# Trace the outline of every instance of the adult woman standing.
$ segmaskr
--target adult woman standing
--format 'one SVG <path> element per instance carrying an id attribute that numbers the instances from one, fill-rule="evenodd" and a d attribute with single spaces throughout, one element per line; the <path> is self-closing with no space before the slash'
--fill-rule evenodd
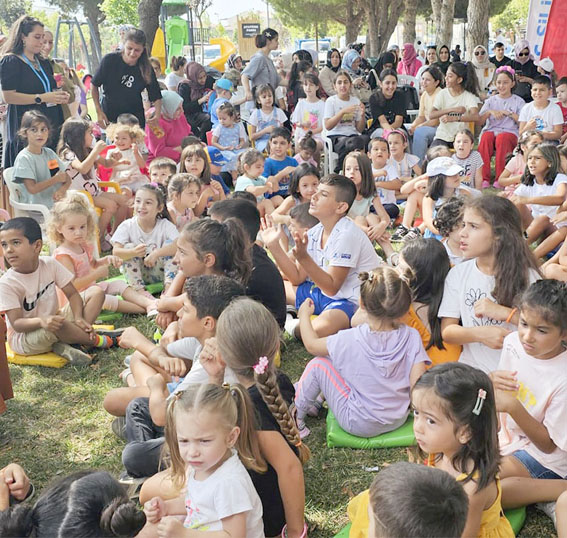
<path id="1" fill-rule="evenodd" d="M 24 147 L 17 135 L 23 114 L 30 109 L 37 109 L 47 116 L 52 126 L 53 137 L 50 144 L 54 149 L 58 140 L 58 133 L 63 121 L 63 112 L 61 106 L 69 101 L 69 93 L 58 91 L 50 63 L 41 57 L 44 37 L 44 25 L 37 19 L 23 15 L 13 24 L 8 38 L 2 48 L 0 64 L 0 82 L 4 99 L 8 106 L 7 120 L 8 124 L 5 145 L 5 167 L 11 167 L 18 153 Z"/>
<path id="2" fill-rule="evenodd" d="M 141 127 L 145 127 L 145 120 L 142 96 L 143 90 L 147 90 L 149 100 L 155 105 L 154 122 L 158 123 L 161 113 L 161 91 L 153 69 L 150 63 L 146 47 L 146 37 L 143 31 L 138 29 L 133 29 L 125 34 L 123 48 L 119 51 L 113 52 L 104 56 L 98 69 L 92 80 L 91 91 L 99 125 L 105 127 L 112 122 L 116 122 L 118 116 L 123 113 L 131 113 L 137 117 Z M 99 90 L 102 86 L 104 90 L 104 95 L 101 103 Z"/>
<path id="3" fill-rule="evenodd" d="M 534 58 L 531 53 L 531 49 L 528 41 L 524 39 L 517 42 L 514 46 L 515 58 L 511 63 L 511 67 L 514 69 L 517 83 L 514 89 L 514 94 L 519 95 L 527 103 L 532 101 L 531 92 L 531 87 L 533 83 L 533 79 L 538 76 L 537 68 L 534 63 Z"/>
<path id="4" fill-rule="evenodd" d="M 270 57 L 270 52 L 278 49 L 279 43 L 279 34 L 274 30 L 270 28 L 266 28 L 261 34 L 256 35 L 255 40 L 255 45 L 259 49 L 257 53 L 253 55 L 250 61 L 242 73 L 242 82 L 245 92 L 247 102 L 246 105 L 249 110 L 255 107 L 253 95 L 254 88 L 262 84 L 269 84 L 274 90 L 280 85 L 287 85 L 287 82 L 282 80 L 277 71 L 275 66 Z"/>
<path id="5" fill-rule="evenodd" d="M 204 106 L 207 102 L 213 87 L 214 81 L 211 76 L 207 75 L 204 67 L 200 64 L 196 62 L 189 62 L 185 67 L 186 78 L 180 82 L 177 88 L 177 92 L 183 99 L 183 109 L 187 120 L 190 125 L 195 136 L 199 137 L 201 140 L 206 141 L 206 133 L 211 129 L 212 125 L 210 115 L 204 111 Z"/>
<path id="6" fill-rule="evenodd" d="M 487 97 L 490 84 L 491 84 L 494 75 L 495 67 L 489 60 L 489 56 L 486 47 L 479 45 L 474 48 L 472 62 L 475 68 L 476 74 L 478 80 L 480 92 L 480 96 L 483 101 Z"/>
<path id="7" fill-rule="evenodd" d="M 402 58 L 398 65 L 397 70 L 398 74 L 408 75 L 414 77 L 415 77 L 418 71 L 422 64 L 420 60 L 417 58 L 417 54 L 414 46 L 410 43 L 404 43 L 402 51 Z"/>
<path id="8" fill-rule="evenodd" d="M 445 76 L 449 67 L 451 63 L 450 56 L 450 51 L 448 45 L 443 45 L 439 48 L 438 55 L 439 60 L 435 64 L 442 72 Z"/>
<path id="9" fill-rule="evenodd" d="M 341 55 L 337 48 L 332 48 L 327 53 L 327 60 L 325 65 L 319 74 L 319 78 L 321 85 L 328 97 L 336 94 L 334 86 L 334 82 L 341 65 Z"/>

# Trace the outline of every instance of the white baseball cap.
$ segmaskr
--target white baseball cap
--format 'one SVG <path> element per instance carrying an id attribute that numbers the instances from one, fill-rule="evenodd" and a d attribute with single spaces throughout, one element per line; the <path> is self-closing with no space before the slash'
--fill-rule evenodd
<path id="1" fill-rule="evenodd" d="M 432 177 L 441 174 L 448 176 L 453 176 L 458 174 L 462 172 L 463 168 L 459 165 L 450 157 L 437 157 L 427 164 L 426 174 L 428 177 Z"/>
<path id="2" fill-rule="evenodd" d="M 536 61 L 536 65 L 542 68 L 545 72 L 550 73 L 554 70 L 554 64 L 550 57 L 548 57 L 540 59 L 537 63 Z"/>

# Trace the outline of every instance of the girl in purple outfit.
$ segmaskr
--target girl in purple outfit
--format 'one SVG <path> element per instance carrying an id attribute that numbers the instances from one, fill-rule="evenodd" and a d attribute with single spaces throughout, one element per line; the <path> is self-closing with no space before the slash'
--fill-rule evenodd
<path id="1" fill-rule="evenodd" d="M 321 406 L 320 393 L 324 397 L 342 429 L 356 436 L 371 437 L 397 429 L 406 421 L 410 402 L 410 389 L 430 363 L 418 332 L 398 321 L 408 312 L 412 299 L 410 289 L 393 268 L 382 266 L 368 273 L 360 272 L 360 307 L 351 321 L 355 327 L 327 337 L 319 338 L 312 327 L 311 316 L 314 310 L 312 300 L 306 300 L 299 309 L 300 329 L 305 348 L 316 357 L 309 362 L 297 385 L 295 400 L 299 430 L 302 439 L 310 433 L 305 423 L 305 415 L 317 414 Z"/>

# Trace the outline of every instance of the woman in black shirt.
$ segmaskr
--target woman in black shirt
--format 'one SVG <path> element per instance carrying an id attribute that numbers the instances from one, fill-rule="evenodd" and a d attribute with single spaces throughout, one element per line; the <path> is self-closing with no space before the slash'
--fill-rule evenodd
<path id="1" fill-rule="evenodd" d="M 104 56 L 98 69 L 92 80 L 92 96 L 96 108 L 98 123 L 105 128 L 109 123 L 116 122 L 118 116 L 123 113 L 131 113 L 137 117 L 141 127 L 145 126 L 144 108 L 141 95 L 143 90 L 147 90 L 149 99 L 155 107 L 153 122 L 158 122 L 161 115 L 161 91 L 148 57 L 146 46 L 146 38 L 143 31 L 134 28 L 126 34 L 122 50 L 110 53 Z M 103 86 L 104 93 L 101 102 L 99 90 Z"/>
<path id="2" fill-rule="evenodd" d="M 23 144 L 17 135 L 22 117 L 27 110 L 37 109 L 50 120 L 53 135 L 49 144 L 54 150 L 57 144 L 59 131 L 64 119 L 61 105 L 69 101 L 69 94 L 64 91 L 57 91 L 57 87 L 49 61 L 42 58 L 40 54 L 44 43 L 44 24 L 35 18 L 24 15 L 13 24 L 8 38 L 2 48 L 0 64 L 0 83 L 5 101 L 8 105 L 7 120 L 7 134 L 5 144 L 5 168 L 12 166 L 19 151 L 23 148 Z"/>
<path id="3" fill-rule="evenodd" d="M 516 80 L 516 84 L 513 89 L 513 93 L 523 98 L 527 103 L 532 101 L 531 88 L 533 81 L 539 74 L 533 60 L 533 57 L 529 43 L 527 40 L 524 39 L 519 41 L 514 45 L 515 59 L 511 61 L 511 67 L 515 70 Z"/>
<path id="4" fill-rule="evenodd" d="M 380 136 L 384 136 L 384 131 L 390 131 L 396 129 L 403 128 L 403 120 L 406 112 L 405 107 L 405 99 L 401 91 L 397 89 L 397 73 L 392 69 L 384 69 L 379 75 L 381 85 L 381 89 L 372 95 L 369 102 L 373 121 L 370 130 L 373 138 Z"/>

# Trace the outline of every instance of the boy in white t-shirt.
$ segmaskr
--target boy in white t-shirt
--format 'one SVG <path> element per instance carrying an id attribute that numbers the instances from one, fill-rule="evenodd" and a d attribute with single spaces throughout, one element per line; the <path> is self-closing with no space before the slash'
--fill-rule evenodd
<path id="1" fill-rule="evenodd" d="M 527 104 L 522 107 L 519 115 L 520 135 L 524 132 L 530 130 L 535 130 L 541 133 L 545 140 L 557 141 L 562 137 L 563 121 L 563 115 L 560 107 L 556 103 L 551 103 L 549 99 L 552 94 L 551 82 L 549 78 L 545 76 L 539 76 L 534 79 L 531 91 L 533 102 Z"/>
<path id="2" fill-rule="evenodd" d="M 70 344 L 78 344 L 91 347 L 107 348 L 116 344 L 116 332 L 96 332 L 91 325 L 101 311 L 105 296 L 103 290 L 95 286 L 88 288 L 81 296 L 73 285 L 74 275 L 53 258 L 39 255 L 43 245 L 40 225 L 33 219 L 19 216 L 4 223 L 0 231 L 0 243 L 6 260 L 11 267 L 0 279 L 0 311 L 6 313 L 9 344 L 14 352 L 23 355 L 35 355 L 53 351 L 75 365 L 91 364 L 91 356 Z M 57 287 L 62 290 L 69 302 L 60 310 L 57 295 Z"/>
<path id="3" fill-rule="evenodd" d="M 370 140 L 368 147 L 368 156 L 372 162 L 372 171 L 380 201 L 391 219 L 396 219 L 399 215 L 399 208 L 396 204 L 396 192 L 401 188 L 402 183 L 397 172 L 396 166 L 389 162 L 390 152 L 387 140 L 381 137 L 377 137 Z"/>
<path id="4" fill-rule="evenodd" d="M 276 226 L 265 225 L 262 236 L 277 264 L 295 290 L 288 287 L 286 291 L 289 303 L 293 299 L 297 309 L 308 298 L 314 302 L 316 318 L 313 322 L 313 327 L 319 337 L 327 336 L 349 327 L 351 319 L 358 306 L 360 283 L 358 277 L 359 272 L 372 270 L 380 265 L 381 261 L 365 233 L 346 216 L 356 196 L 356 188 L 353 182 L 341 175 L 332 174 L 321 180 L 317 192 L 312 196 L 309 213 L 321 222 L 302 235 L 294 234 L 295 246 L 292 251 L 295 260 L 288 256 L 280 244 L 282 230 Z M 286 332 L 299 336 L 298 319 L 286 324 Z"/>

